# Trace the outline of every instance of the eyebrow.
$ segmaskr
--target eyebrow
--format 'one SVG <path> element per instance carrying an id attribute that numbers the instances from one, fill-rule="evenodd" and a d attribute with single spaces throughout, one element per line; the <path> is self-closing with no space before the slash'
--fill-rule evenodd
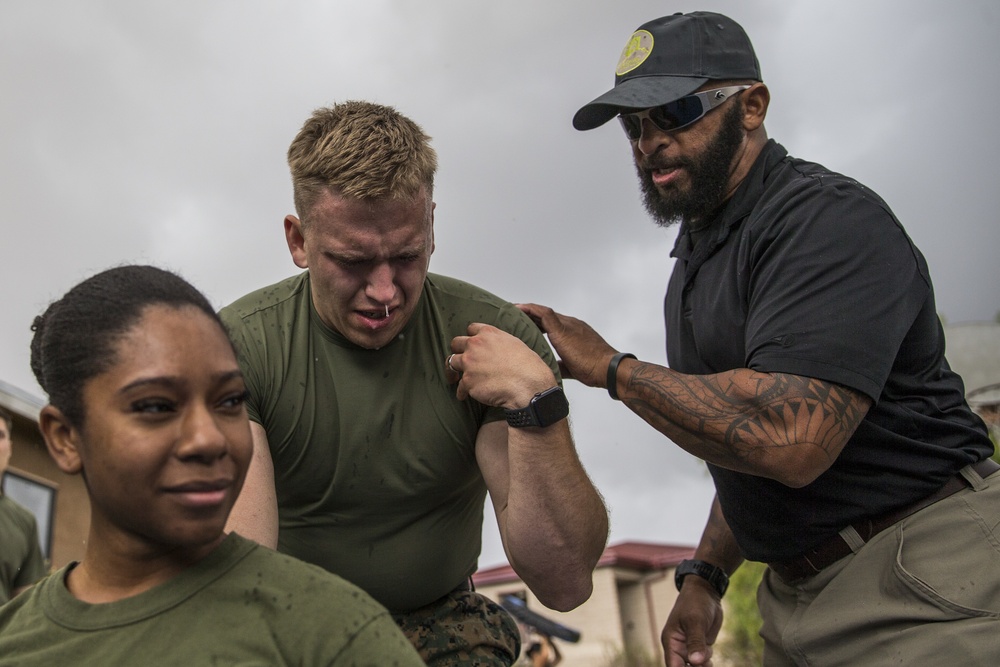
<path id="1" fill-rule="evenodd" d="M 322 250 L 323 254 L 336 258 L 368 261 L 377 259 L 377 255 L 372 255 L 352 245 L 344 247 L 327 248 Z M 405 246 L 391 253 L 388 258 L 394 258 L 396 257 L 426 252 L 430 245 L 427 239 L 426 238 L 415 239 L 413 243 Z"/>
<path id="2" fill-rule="evenodd" d="M 151 377 L 140 378 L 126 385 L 119 390 L 118 394 L 123 394 L 135 389 L 147 386 L 155 386 L 174 387 L 184 384 L 184 379 L 178 376 L 155 376 Z M 217 383 L 224 383 L 236 378 L 242 379 L 242 372 L 238 369 L 231 370 L 213 375 L 212 379 Z"/>
<path id="3" fill-rule="evenodd" d="M 349 249 L 343 250 L 331 250 L 325 251 L 325 254 L 336 259 L 372 261 L 380 258 L 378 256 Z M 428 243 L 421 243 L 409 247 L 403 248 L 390 254 L 386 259 L 392 259 L 405 256 L 418 255 L 426 251 Z"/>

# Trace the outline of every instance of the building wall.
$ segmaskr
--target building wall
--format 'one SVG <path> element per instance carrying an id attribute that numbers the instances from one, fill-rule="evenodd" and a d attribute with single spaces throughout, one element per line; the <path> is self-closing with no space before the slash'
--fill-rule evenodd
<path id="1" fill-rule="evenodd" d="M 618 594 L 620 609 L 620 623 L 622 635 L 622 646 L 628 655 L 653 655 L 654 648 L 651 643 L 650 638 L 649 605 L 647 595 L 647 585 L 640 577 L 629 578 L 618 580 Z"/>
<path id="2" fill-rule="evenodd" d="M 81 476 L 69 476 L 60 471 L 49 455 L 36 423 L 19 415 L 14 415 L 13 450 L 9 468 L 13 471 L 43 480 L 56 488 L 56 502 L 53 520 L 53 538 L 50 559 L 53 569 L 57 569 L 68 563 L 82 558 L 89 526 L 89 500 Z"/>
<path id="3" fill-rule="evenodd" d="M 616 649 L 622 645 L 621 625 L 616 583 L 613 571 L 609 568 L 601 568 L 594 573 L 594 592 L 588 601 L 576 609 L 564 613 L 551 610 L 543 606 L 520 580 L 487 586 L 479 585 L 477 591 L 497 602 L 506 594 L 518 594 L 525 598 L 529 609 L 580 632 L 581 640 L 575 644 L 556 639 L 557 646 L 563 656 L 563 664 L 575 667 L 603 667 Z"/>
<path id="4" fill-rule="evenodd" d="M 992 322 L 976 322 L 945 327 L 946 345 L 946 356 L 952 369 L 962 376 L 970 404 L 991 429 L 994 438 L 1000 438 L 1000 386 L 1000 323 Z"/>
<path id="5" fill-rule="evenodd" d="M 564 657 L 563 664 L 575 667 L 606 667 L 625 652 L 652 660 L 653 664 L 663 664 L 659 636 L 677 596 L 673 581 L 673 568 L 643 573 L 616 567 L 602 567 L 594 572 L 594 590 L 590 599 L 575 610 L 562 613 L 546 609 L 520 581 L 477 587 L 479 592 L 498 602 L 503 594 L 519 594 L 526 599 L 529 609 L 580 632 L 581 640 L 576 644 L 555 640 Z"/>
<path id="6" fill-rule="evenodd" d="M 971 392 L 985 386 L 1000 383 L 1000 323 L 988 322 L 976 322 L 945 326 L 946 357 L 952 369 L 961 375 L 965 383 L 966 392 Z"/>
<path id="7" fill-rule="evenodd" d="M 651 645 L 650 655 L 655 657 L 658 665 L 663 663 L 663 652 L 660 637 L 669 614 L 677 598 L 678 593 L 674 581 L 674 572 L 676 568 L 672 567 L 668 570 L 646 575 L 646 585 L 647 596 L 650 601 L 648 611 L 649 634 Z"/>

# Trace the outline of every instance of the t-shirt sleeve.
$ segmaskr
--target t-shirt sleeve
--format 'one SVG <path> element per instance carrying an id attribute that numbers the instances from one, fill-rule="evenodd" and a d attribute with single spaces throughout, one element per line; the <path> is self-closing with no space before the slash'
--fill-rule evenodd
<path id="1" fill-rule="evenodd" d="M 747 367 L 767 372 L 785 372 L 836 382 L 878 398 L 902 342 L 929 295 L 930 285 L 925 263 L 891 212 L 876 196 L 852 181 L 816 185 L 782 199 L 782 204 L 759 214 L 760 229 L 750 221 L 740 269 L 751 275 L 747 298 L 748 309 L 746 333 Z"/>
<path id="2" fill-rule="evenodd" d="M 543 334 L 530 318 L 513 304 L 507 304 L 498 310 L 497 317 L 494 326 L 519 338 L 548 364 L 560 386 L 562 381 L 556 358 Z M 487 423 L 506 419 L 503 408 L 487 406 L 483 423 Z"/>
<path id="3" fill-rule="evenodd" d="M 512 304 L 508 304 L 499 311 L 497 327 L 502 329 L 521 339 L 545 361 L 553 372 L 558 383 L 562 384 L 562 380 L 555 355 L 540 329 L 525 313 Z"/>
<path id="4" fill-rule="evenodd" d="M 237 359 L 244 377 L 248 395 L 246 406 L 250 420 L 262 424 L 262 407 L 260 403 L 260 397 L 264 395 L 262 390 L 260 369 L 262 368 L 258 343 L 254 339 L 248 326 L 235 307 L 229 305 L 218 312 L 225 326 L 236 351 Z"/>
<path id="5" fill-rule="evenodd" d="M 324 663 L 323 667 L 424 667 L 425 664 L 388 613 L 382 613 L 373 618 L 361 627 L 341 653 L 329 663 Z"/>

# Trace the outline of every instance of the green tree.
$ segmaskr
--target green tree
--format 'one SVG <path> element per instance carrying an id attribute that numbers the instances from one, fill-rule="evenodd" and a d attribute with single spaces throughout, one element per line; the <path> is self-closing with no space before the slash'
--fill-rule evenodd
<path id="1" fill-rule="evenodd" d="M 733 575 L 724 599 L 723 639 L 717 648 L 719 657 L 724 658 L 724 663 L 736 667 L 754 667 L 762 665 L 763 641 L 759 634 L 762 622 L 756 600 L 756 592 L 766 567 L 763 563 L 745 561 Z"/>

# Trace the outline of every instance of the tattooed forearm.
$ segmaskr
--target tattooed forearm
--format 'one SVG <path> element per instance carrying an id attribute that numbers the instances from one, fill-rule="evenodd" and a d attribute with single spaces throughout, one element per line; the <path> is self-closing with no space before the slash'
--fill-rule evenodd
<path id="1" fill-rule="evenodd" d="M 722 513 L 718 498 L 714 498 L 710 515 L 696 551 L 695 558 L 705 560 L 723 568 L 730 574 L 735 571 L 743 560 L 743 556 L 729 527 Z"/>
<path id="2" fill-rule="evenodd" d="M 626 403 L 652 425 L 691 453 L 723 467 L 773 477 L 786 474 L 788 465 L 801 466 L 813 477 L 830 465 L 857 427 L 870 405 L 870 399 L 854 391 L 832 383 L 789 374 L 771 374 L 742 369 L 702 376 L 684 375 L 653 364 L 637 364 L 628 378 Z"/>

